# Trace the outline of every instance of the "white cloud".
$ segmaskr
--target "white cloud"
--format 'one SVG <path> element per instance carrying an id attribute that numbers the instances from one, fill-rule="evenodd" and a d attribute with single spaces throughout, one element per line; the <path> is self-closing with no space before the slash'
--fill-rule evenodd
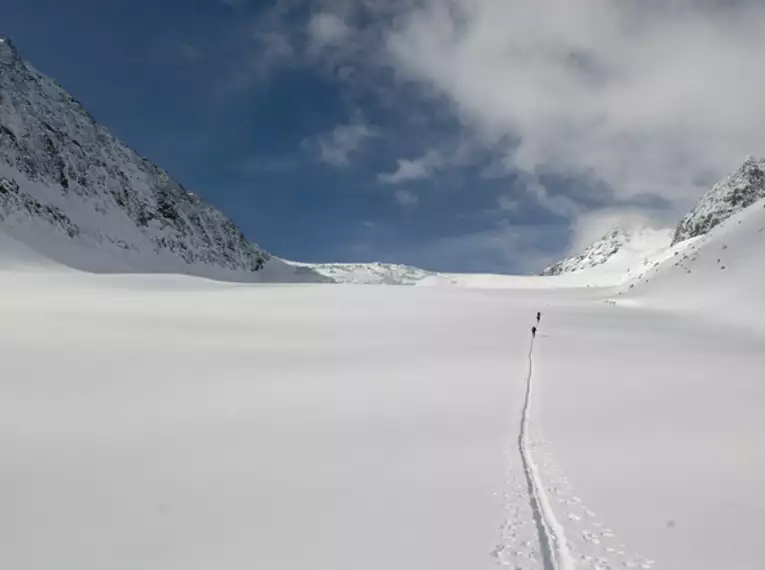
<path id="1" fill-rule="evenodd" d="M 382 173 L 378 175 L 378 181 L 388 184 L 397 184 L 408 181 L 429 178 L 442 164 L 441 154 L 435 151 L 431 151 L 419 158 L 413 160 L 405 159 L 399 159 L 397 162 L 397 168 L 394 172 L 388 173 Z"/>
<path id="2" fill-rule="evenodd" d="M 356 122 L 350 124 L 337 126 L 332 131 L 313 140 L 303 141 L 309 146 L 316 147 L 319 160 L 336 167 L 343 167 L 348 165 L 352 154 L 359 151 L 365 142 L 377 134 L 374 128 L 362 122 Z"/>
<path id="3" fill-rule="evenodd" d="M 590 176 L 608 184 L 621 199 L 648 193 L 660 194 L 682 208 L 695 199 L 710 182 L 736 167 L 746 154 L 765 154 L 765 68 L 757 58 L 765 52 L 765 3 L 742 0 L 668 0 L 664 2 L 595 0 L 425 0 L 398 19 L 399 24 L 388 32 L 387 49 L 400 78 L 414 81 L 452 103 L 464 125 L 489 147 L 506 151 L 508 170 L 519 169 L 533 175 L 542 172 Z M 541 201 L 550 200 L 539 187 L 532 190 Z M 553 206 L 565 211 L 571 206 L 559 203 Z"/>
<path id="4" fill-rule="evenodd" d="M 580 253 L 594 242 L 602 237 L 617 224 L 626 230 L 647 228 L 659 229 L 660 224 L 648 217 L 642 212 L 636 209 L 609 208 L 583 214 L 576 219 L 571 227 L 572 235 L 567 255 Z"/>
<path id="5" fill-rule="evenodd" d="M 416 195 L 409 191 L 401 189 L 394 191 L 394 200 L 400 205 L 404 207 L 410 207 L 415 205 L 419 203 L 419 199 Z"/>
<path id="6" fill-rule="evenodd" d="M 262 50 L 260 57 L 265 62 L 264 66 L 269 67 L 273 67 L 278 60 L 285 61 L 294 56 L 294 50 L 290 38 L 287 34 L 277 30 L 258 30 L 253 33 L 253 38 L 258 44 Z"/>
<path id="7" fill-rule="evenodd" d="M 527 197 L 540 206 L 557 215 L 563 217 L 575 217 L 582 208 L 576 202 L 564 194 L 559 194 L 553 195 L 549 191 L 533 174 L 520 177 L 523 182 L 523 188 L 526 192 Z"/>
<path id="8" fill-rule="evenodd" d="M 443 238 L 408 248 L 389 256 L 417 266 L 439 270 L 451 271 L 458 267 L 460 271 L 477 272 L 494 272 L 535 273 L 559 259 L 559 252 L 550 252 L 539 249 L 538 244 L 544 241 L 544 237 L 551 229 L 546 226 L 510 226 L 504 222 L 486 230 Z"/>
<path id="9" fill-rule="evenodd" d="M 346 24 L 338 15 L 326 12 L 321 12 L 312 16 L 309 22 L 307 28 L 311 49 L 315 51 L 319 50 L 329 45 L 337 45 L 347 38 L 351 32 L 350 28 Z"/>
<path id="10" fill-rule="evenodd" d="M 517 212 L 520 207 L 520 201 L 517 199 L 509 196 L 503 195 L 497 199 L 497 205 L 500 211 L 508 213 Z"/>
<path id="11" fill-rule="evenodd" d="M 655 193 L 671 201 L 674 216 L 749 154 L 765 155 L 765 68 L 757 58 L 765 52 L 765 2 L 758 0 L 373 0 L 315 0 L 308 15 L 301 0 L 280 0 L 273 19 L 276 38 L 269 51 L 279 64 L 311 65 L 326 71 L 343 86 L 343 96 L 356 105 L 376 94 L 382 110 L 404 112 L 409 119 L 425 107 L 401 108 L 401 101 L 411 102 L 419 93 L 433 99 L 421 127 L 425 143 L 440 150 L 440 163 L 430 163 L 425 157 L 399 159 L 395 170 L 378 174 L 378 181 L 393 185 L 427 178 L 440 169 L 471 164 L 484 165 L 483 176 L 493 179 L 511 173 L 518 181 L 511 196 L 496 205 L 505 214 L 530 201 L 572 221 L 575 237 L 589 224 L 599 224 L 582 198 L 582 179 L 593 178 L 592 193 L 600 199 L 604 186 L 614 190 L 617 202 L 638 202 L 637 197 Z M 353 122 L 309 142 L 320 161 L 342 167 L 377 131 Z M 448 144 L 434 143 L 433 114 L 442 127 L 444 112 L 458 119 L 459 132 L 447 131 L 446 136 L 466 143 L 467 154 L 460 161 Z M 577 185 L 543 186 L 545 173 L 575 178 Z M 474 235 L 486 244 L 510 235 L 500 230 Z M 407 144 L 407 157 L 417 156 L 415 144 Z"/>

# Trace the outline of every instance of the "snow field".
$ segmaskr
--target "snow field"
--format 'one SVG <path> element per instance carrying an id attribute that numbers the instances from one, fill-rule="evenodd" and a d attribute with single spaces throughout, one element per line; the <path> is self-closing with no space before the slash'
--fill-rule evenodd
<path id="1" fill-rule="evenodd" d="M 511 300 L 498 312 L 495 300 L 471 292 L 386 288 L 317 286 L 232 286 L 186 278 L 7 272 L 0 275 L 0 357 L 4 370 L 0 384 L 0 446 L 3 450 L 0 480 L 5 505 L 0 515 L 0 566 L 17 569 L 176 568 L 358 568 L 489 567 L 502 512 L 495 493 L 502 488 L 504 447 L 510 425 L 516 425 L 521 386 L 515 383 L 528 329 L 511 326 L 520 310 Z"/>
<path id="2" fill-rule="evenodd" d="M 563 278 L 440 276 L 416 288 L 223 283 L 179 275 L 92 275 L 57 266 L 10 239 L 0 240 L 0 486 L 2 495 L 0 567 L 27 570 L 251 568 L 489 568 L 499 564 L 518 569 L 762 569 L 758 533 L 765 510 L 765 418 L 763 306 L 757 285 L 765 276 L 760 255 L 765 209 L 753 206 L 622 288 L 573 287 Z M 529 378 L 529 332 L 536 310 L 544 311 Z"/>

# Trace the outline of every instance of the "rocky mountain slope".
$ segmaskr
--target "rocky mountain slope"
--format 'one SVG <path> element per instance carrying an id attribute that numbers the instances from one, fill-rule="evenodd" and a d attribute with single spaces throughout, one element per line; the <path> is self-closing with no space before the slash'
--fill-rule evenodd
<path id="1" fill-rule="evenodd" d="M 178 272 L 247 280 L 266 266 L 272 256 L 248 240 L 232 221 L 171 178 L 167 173 L 118 140 L 99 124 L 56 82 L 40 73 L 21 58 L 11 41 L 0 39 L 0 229 L 58 262 L 87 270 Z"/>
<path id="2" fill-rule="evenodd" d="M 560 261 L 548 267 L 542 271 L 541 275 L 546 276 L 551 276 L 574 272 L 599 265 L 606 262 L 609 258 L 617 252 L 629 241 L 629 237 L 625 231 L 617 224 L 603 236 L 585 249 L 583 253 Z"/>
<path id="3" fill-rule="evenodd" d="M 637 264 L 670 246 L 671 232 L 668 230 L 658 230 L 635 227 L 627 228 L 620 225 L 616 225 L 603 236 L 585 249 L 583 253 L 563 260 L 548 267 L 540 274 L 544 276 L 553 276 L 577 272 L 598 267 L 606 264 L 623 266 L 626 271 L 630 266 Z"/>
<path id="4" fill-rule="evenodd" d="M 659 263 L 668 251 L 672 256 L 681 243 L 705 235 L 728 219 L 765 197 L 765 162 L 749 156 L 735 173 L 715 185 L 702 197 L 690 212 L 680 220 L 675 230 L 650 230 L 639 228 L 626 229 L 616 225 L 605 235 L 592 244 L 581 254 L 562 260 L 545 269 L 540 275 L 551 276 L 573 273 L 600 267 L 627 271 L 624 277 L 633 277 L 638 273 L 642 274 L 646 267 Z"/>
<path id="5" fill-rule="evenodd" d="M 716 318 L 729 322 L 736 327 L 762 328 L 762 316 L 765 311 L 765 297 L 762 293 L 762 284 L 765 279 L 765 266 L 762 256 L 765 245 L 765 197 L 717 223 L 707 234 L 694 237 L 674 246 L 671 254 L 663 262 L 653 265 L 617 293 L 616 300 L 627 301 L 673 309 L 681 307 L 715 312 Z"/>
<path id="6" fill-rule="evenodd" d="M 726 179 L 718 183 L 706 194 L 699 201 L 695 206 L 679 223 L 676 229 L 672 243 L 673 245 L 687 239 L 705 234 L 725 220 L 761 199 L 765 197 L 765 160 L 758 160 L 750 155 L 739 169 Z"/>
<path id="7" fill-rule="evenodd" d="M 225 279 L 246 280 L 313 281 L 376 284 L 416 284 L 438 274 L 395 264 L 311 264 L 288 262 L 275 258 L 247 239 L 231 220 L 182 186 L 164 171 L 115 138 L 55 81 L 38 72 L 20 57 L 10 40 L 0 39 L 0 230 L 48 258 L 68 266 L 93 271 L 179 272 Z M 629 272 L 637 265 L 645 267 L 673 245 L 701 236 L 765 196 L 765 161 L 749 157 L 733 175 L 714 186 L 680 222 L 672 235 L 662 231 L 615 227 L 580 254 L 561 261 L 543 270 L 542 275 L 552 276 L 596 269 Z"/>

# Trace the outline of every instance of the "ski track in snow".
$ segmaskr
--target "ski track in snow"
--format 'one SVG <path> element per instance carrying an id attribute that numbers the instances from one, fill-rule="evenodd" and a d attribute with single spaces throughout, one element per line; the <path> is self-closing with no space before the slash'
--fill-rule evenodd
<path id="1" fill-rule="evenodd" d="M 573 487 L 562 470 L 557 464 L 549 447 L 540 442 L 535 442 L 534 449 L 537 464 L 544 475 L 548 495 L 555 504 L 565 522 L 570 549 L 576 562 L 576 570 L 613 570 L 617 568 L 635 568 L 643 570 L 650 570 L 657 564 L 655 560 L 636 554 L 617 536 L 613 530 L 598 520 L 597 516 L 574 491 Z"/>
<path id="2" fill-rule="evenodd" d="M 568 547 L 564 529 L 555 516 L 553 511 L 537 466 L 530 451 L 528 443 L 528 430 L 533 384 L 533 359 L 534 339 L 532 336 L 528 357 L 528 373 L 526 381 L 526 392 L 518 439 L 518 448 L 520 453 L 527 484 L 530 501 L 537 529 L 544 570 L 575 570 L 575 564 Z"/>
<path id="3" fill-rule="evenodd" d="M 573 488 L 553 457 L 552 450 L 540 440 L 533 440 L 530 434 L 531 412 L 534 383 L 533 376 L 534 337 L 529 348 L 525 396 L 517 442 L 517 451 L 520 456 L 522 471 L 511 468 L 505 483 L 511 488 L 504 495 L 507 518 L 501 527 L 503 544 L 497 546 L 492 553 L 500 565 L 511 566 L 517 570 L 533 569 L 552 570 L 612 570 L 616 568 L 638 568 L 646 570 L 653 568 L 655 561 L 642 556 L 630 555 L 626 546 L 618 540 L 613 531 L 597 521 L 596 516 L 574 492 Z M 559 507 L 566 520 L 565 528 L 556 516 L 553 505 Z M 567 534 L 573 538 L 569 542 Z"/>

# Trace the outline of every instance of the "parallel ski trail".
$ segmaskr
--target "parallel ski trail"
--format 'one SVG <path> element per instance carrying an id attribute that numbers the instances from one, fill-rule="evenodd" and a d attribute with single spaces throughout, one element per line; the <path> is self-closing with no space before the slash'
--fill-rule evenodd
<path id="1" fill-rule="evenodd" d="M 570 552 L 563 527 L 559 523 L 553 511 L 537 466 L 530 452 L 528 442 L 528 429 L 532 397 L 533 379 L 533 360 L 534 340 L 532 336 L 528 357 L 528 373 L 526 381 L 526 393 L 518 440 L 518 447 L 522 462 L 534 519 L 537 529 L 544 570 L 575 570 L 575 564 L 574 559 Z"/>

